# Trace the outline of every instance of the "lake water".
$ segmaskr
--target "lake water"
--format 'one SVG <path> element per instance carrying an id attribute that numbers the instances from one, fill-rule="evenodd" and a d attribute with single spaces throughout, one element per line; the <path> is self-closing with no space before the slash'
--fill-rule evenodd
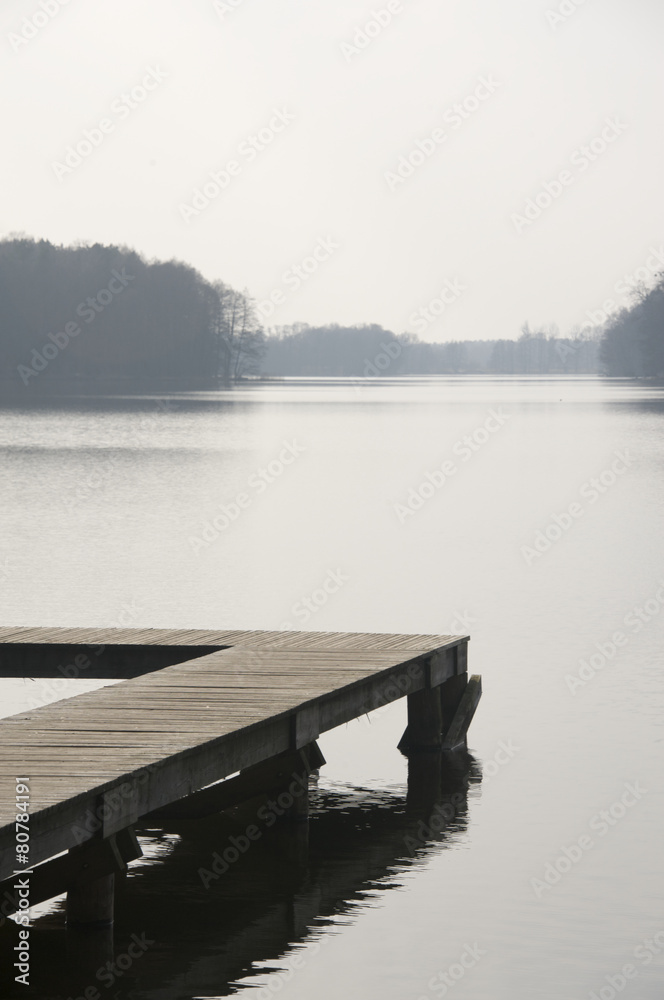
<path id="1" fill-rule="evenodd" d="M 261 855 L 205 893 L 195 869 L 220 843 L 219 825 L 202 824 L 196 833 L 145 831 L 147 860 L 138 865 L 118 899 L 116 952 L 136 933 L 154 943 L 111 985 L 91 977 L 103 998 L 254 998 L 379 1000 L 518 1000 L 582 998 L 660 1000 L 664 975 L 662 819 L 664 564 L 664 390 L 614 379 L 462 378 L 292 381 L 247 385 L 232 391 L 0 410 L 2 521 L 0 568 L 3 624 L 260 628 L 471 634 L 469 669 L 483 677 L 484 695 L 469 734 L 470 768 L 463 805 L 445 831 L 413 844 L 406 806 L 407 761 L 395 748 L 406 722 L 404 702 L 320 738 L 326 760 L 314 800 L 310 869 L 294 872 Z M 32 931 L 43 984 L 15 995 L 71 996 L 62 916 L 52 904 Z M 2 679 L 3 715 L 100 684 L 83 678 L 56 691 L 47 679 Z"/>

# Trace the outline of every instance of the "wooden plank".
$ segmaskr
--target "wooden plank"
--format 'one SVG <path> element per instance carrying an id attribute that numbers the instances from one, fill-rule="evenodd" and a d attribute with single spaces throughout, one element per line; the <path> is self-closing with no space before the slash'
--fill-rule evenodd
<path id="1" fill-rule="evenodd" d="M 455 647 L 456 667 L 456 673 L 458 674 L 467 673 L 468 659 L 468 646 L 467 642 L 462 642 Z"/>
<path id="2" fill-rule="evenodd" d="M 326 648 L 406 650 L 427 648 L 431 649 L 448 644 L 450 640 L 465 641 L 468 636 L 434 635 L 410 635 L 375 633 L 322 633 L 310 631 L 294 632 L 276 631 L 206 630 L 144 628 L 124 628 L 8 627 L 0 627 L 0 643 L 25 643 L 95 646 L 131 645 L 140 646 L 192 645 L 271 646 L 278 648 L 298 648 L 315 649 Z"/>
<path id="3" fill-rule="evenodd" d="M 123 784 L 122 794 L 118 795 L 116 791 L 111 790 L 103 793 L 101 797 L 101 818 L 102 822 L 101 837 L 106 838 L 136 824 L 139 817 L 139 803 L 140 799 L 138 778 L 133 776 Z"/>
<path id="4" fill-rule="evenodd" d="M 326 762 L 316 742 L 297 750 L 292 750 L 244 770 L 237 776 L 221 782 L 147 815 L 142 821 L 146 824 L 159 824 L 170 819 L 197 819 L 218 813 L 260 795 L 266 795 L 282 788 L 291 780 L 293 771 L 303 771 L 310 774 Z"/>
<path id="5" fill-rule="evenodd" d="M 320 734 L 320 702 L 314 702 L 295 712 L 293 720 L 293 746 L 297 750 L 315 741 Z"/>
<path id="6" fill-rule="evenodd" d="M 456 651 L 458 647 L 441 650 L 430 657 L 430 684 L 432 688 L 441 685 L 457 672 L 457 666 Z"/>
<path id="7" fill-rule="evenodd" d="M 128 778 L 137 777 L 140 788 L 138 807 L 139 814 L 143 815 L 251 765 L 289 749 L 291 742 L 291 728 L 288 716 L 283 715 L 192 747 L 187 753 L 175 755 L 159 762 L 158 766 L 142 768 L 139 772 L 128 773 L 121 767 L 113 774 L 102 776 L 98 783 L 88 774 L 67 782 L 66 793 L 54 801 L 43 795 L 44 806 L 31 813 L 30 825 L 31 837 L 30 861 L 34 865 L 95 836 L 102 825 L 99 810 L 99 794 L 117 789 L 119 794 Z M 5 877 L 13 871 L 14 861 L 13 843 L 14 827 L 12 821 L 0 830 L 0 877 Z M 4 817 L 13 811 L 13 800 L 3 787 L 2 804 Z"/>

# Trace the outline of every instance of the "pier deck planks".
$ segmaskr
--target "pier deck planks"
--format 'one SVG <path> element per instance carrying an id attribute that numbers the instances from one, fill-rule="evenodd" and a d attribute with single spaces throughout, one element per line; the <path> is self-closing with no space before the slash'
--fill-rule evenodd
<path id="1" fill-rule="evenodd" d="M 104 645 L 111 656 L 113 646 L 214 646 L 215 652 L 0 720 L 0 880 L 14 872 L 14 778 L 30 777 L 31 865 L 40 862 L 100 832 L 87 828 L 86 817 L 99 814 L 108 794 L 116 804 L 121 789 L 121 806 L 104 819 L 101 834 L 107 836 L 150 812 L 243 768 L 310 741 L 325 731 L 429 685 L 428 662 L 438 653 L 437 680 L 464 670 L 467 636 L 143 629 L 41 629 L 0 627 L 0 648 L 26 644 L 54 647 Z M 460 647 L 459 655 L 443 652 Z"/>

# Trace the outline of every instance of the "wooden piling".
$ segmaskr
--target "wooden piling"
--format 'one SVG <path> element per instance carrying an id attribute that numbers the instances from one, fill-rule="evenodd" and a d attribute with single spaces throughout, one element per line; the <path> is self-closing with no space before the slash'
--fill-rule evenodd
<path id="1" fill-rule="evenodd" d="M 399 749 L 406 753 L 433 751 L 441 750 L 442 744 L 442 722 L 441 701 L 438 688 L 427 688 L 407 696 L 407 705 L 408 725 L 399 744 Z"/>
<path id="2" fill-rule="evenodd" d="M 91 881 L 80 881 L 72 885 L 67 892 L 66 913 L 66 921 L 68 926 L 75 927 L 91 927 L 112 925 L 114 917 L 114 897 L 115 875 L 111 874 Z"/>
<path id="3" fill-rule="evenodd" d="M 467 686 L 468 680 L 467 672 L 463 671 L 445 681 L 438 689 L 441 704 L 442 726 L 442 733 L 445 737 L 451 726 Z"/>

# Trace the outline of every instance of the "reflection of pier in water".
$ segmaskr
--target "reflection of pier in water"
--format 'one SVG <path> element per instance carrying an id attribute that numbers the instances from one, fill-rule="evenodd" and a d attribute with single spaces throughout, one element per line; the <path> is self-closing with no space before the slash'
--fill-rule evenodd
<path id="1" fill-rule="evenodd" d="M 34 951 L 31 994 L 40 998 L 83 997 L 86 986 L 97 985 L 101 996 L 168 999 L 230 995 L 239 979 L 267 973 L 263 963 L 277 969 L 287 950 L 331 923 L 331 918 L 352 917 L 353 909 L 375 893 L 399 886 L 398 874 L 421 861 L 430 850 L 450 844 L 466 829 L 468 784 L 480 780 L 478 764 L 466 751 L 418 756 L 410 757 L 408 789 L 365 790 L 351 787 L 311 791 L 309 848 L 285 860 L 282 834 L 264 830 L 260 839 L 205 890 L 197 870 L 203 866 L 210 872 L 213 858 L 257 820 L 250 805 L 204 819 L 168 821 L 161 830 L 140 830 L 157 848 L 159 863 L 140 864 L 118 888 L 115 927 L 115 957 L 125 953 L 134 933 L 154 942 L 110 988 L 94 976 L 106 960 L 104 931 L 86 931 L 79 940 L 66 937 L 61 917 L 46 916 L 35 924 L 31 936 Z"/>

